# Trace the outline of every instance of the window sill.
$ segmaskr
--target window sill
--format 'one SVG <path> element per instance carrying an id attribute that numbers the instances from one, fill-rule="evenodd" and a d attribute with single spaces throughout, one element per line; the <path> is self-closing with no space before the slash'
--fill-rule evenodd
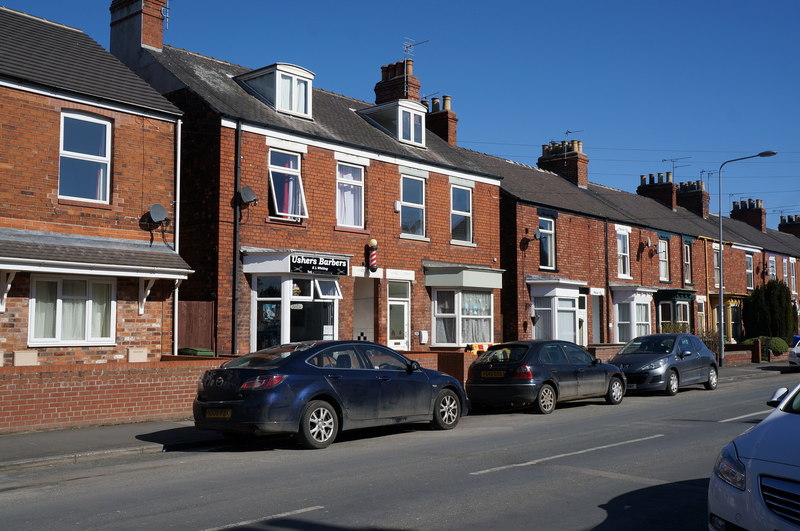
<path id="1" fill-rule="evenodd" d="M 468 247 L 477 248 L 477 244 L 472 242 L 463 241 L 457 240 L 451 240 L 449 244 L 457 246 Z"/>
<path id="2" fill-rule="evenodd" d="M 405 234 L 401 233 L 399 236 L 400 239 L 415 240 L 415 241 L 430 242 L 430 238 L 424 236 L 420 236 L 409 234 Z"/>
<path id="3" fill-rule="evenodd" d="M 114 207 L 109 203 L 101 203 L 89 201 L 82 201 L 78 199 L 72 199 L 58 198 L 58 204 L 63 205 L 84 207 L 87 208 L 93 208 L 105 210 L 110 210 Z"/>
<path id="4" fill-rule="evenodd" d="M 301 221 L 295 221 L 287 219 L 274 217 L 265 217 L 265 223 L 269 224 L 280 225 L 290 227 L 294 227 L 307 228 L 307 222 L 304 217 Z"/>
<path id="5" fill-rule="evenodd" d="M 634 278 L 630 275 L 618 275 L 618 277 L 616 278 L 628 280 L 632 280 Z"/>
<path id="6" fill-rule="evenodd" d="M 557 273 L 558 272 L 556 268 L 555 267 L 541 266 L 540 264 L 539 269 L 541 271 L 549 272 L 553 273 Z"/>
<path id="7" fill-rule="evenodd" d="M 672 283 L 673 282 L 669 280 L 665 280 L 661 279 L 658 281 L 662 284 L 667 284 L 671 285 Z"/>
<path id="8" fill-rule="evenodd" d="M 65 347 L 105 347 L 116 346 L 116 342 L 112 341 L 84 342 L 42 342 L 28 342 L 28 347 L 31 348 Z"/>
<path id="9" fill-rule="evenodd" d="M 334 231 L 344 232 L 369 235 L 370 231 L 369 230 L 360 228 L 343 226 L 339 225 L 334 225 Z"/>

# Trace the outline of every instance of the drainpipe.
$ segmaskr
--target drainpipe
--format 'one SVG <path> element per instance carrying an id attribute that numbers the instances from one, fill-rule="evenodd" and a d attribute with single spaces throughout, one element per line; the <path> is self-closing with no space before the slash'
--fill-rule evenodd
<path id="1" fill-rule="evenodd" d="M 175 206 L 174 241 L 175 252 L 179 254 L 179 238 L 180 216 L 180 197 L 181 175 L 181 152 L 182 130 L 182 120 L 178 119 L 176 127 L 175 168 L 175 190 L 174 194 Z M 178 352 L 179 311 L 178 313 L 179 299 L 179 282 L 175 287 L 173 294 L 173 350 L 172 354 L 177 356 Z"/>
<path id="2" fill-rule="evenodd" d="M 605 270 L 606 308 L 606 313 L 604 325 L 605 329 L 602 334 L 605 338 L 607 343 L 611 343 L 611 335 L 609 331 L 613 329 L 611 319 L 613 309 L 611 298 L 609 260 L 609 240 L 608 225 L 609 221 L 606 217 L 604 220 L 605 251 Z"/>
<path id="3" fill-rule="evenodd" d="M 239 232 L 240 202 L 238 196 L 240 176 L 241 136 L 242 133 L 241 120 L 237 120 L 235 151 L 234 195 L 234 213 L 233 254 L 232 281 L 232 325 L 231 354 L 237 355 L 238 350 L 237 345 L 238 287 L 239 265 Z"/>

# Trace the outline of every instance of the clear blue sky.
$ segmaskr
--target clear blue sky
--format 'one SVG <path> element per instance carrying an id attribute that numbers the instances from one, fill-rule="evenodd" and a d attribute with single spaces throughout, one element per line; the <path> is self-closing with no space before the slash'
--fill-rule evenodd
<path id="1" fill-rule="evenodd" d="M 458 120 L 459 145 L 535 166 L 542 144 L 566 138 L 583 140 L 591 181 L 635 193 L 640 175 L 675 170 L 675 181 L 705 180 L 711 195 L 711 211 L 717 213 L 717 170 L 723 161 L 769 150 L 779 151 L 778 156 L 731 163 L 724 167 L 723 213 L 728 216 L 733 199 L 764 199 L 770 228 L 776 228 L 781 215 L 800 215 L 800 107 L 797 96 L 800 91 L 800 1 L 796 0 L 569 0 L 415 2 L 335 1 L 278 2 L 263 0 L 170 0 L 170 15 L 164 43 L 253 68 L 281 61 L 300 65 L 316 73 L 315 87 L 371 102 L 382 65 L 403 59 L 406 39 L 419 42 L 412 55 L 424 95 L 451 95 Z M 81 29 L 107 48 L 110 0 L 0 0 L 1 5 Z"/>

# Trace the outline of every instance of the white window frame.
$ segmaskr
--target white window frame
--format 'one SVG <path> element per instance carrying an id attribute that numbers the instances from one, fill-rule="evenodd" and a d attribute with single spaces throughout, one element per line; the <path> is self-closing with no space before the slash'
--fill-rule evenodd
<path id="1" fill-rule="evenodd" d="M 401 175 L 400 190 L 400 204 L 401 220 L 401 234 L 412 237 L 420 238 L 424 238 L 426 234 L 426 179 L 410 175 L 403 174 Z M 402 221 L 402 211 L 407 208 L 409 209 L 422 210 L 422 222 L 421 233 L 418 234 L 414 233 L 403 232 Z M 419 181 L 422 185 L 422 202 L 418 203 L 408 202 L 403 199 L 405 183 L 407 179 L 410 180 Z"/>
<path id="2" fill-rule="evenodd" d="M 282 219 L 286 219 L 296 221 L 302 218 L 308 218 L 308 211 L 305 196 L 301 171 L 302 157 L 299 153 L 295 153 L 288 151 L 270 148 L 268 155 L 268 163 L 270 194 L 270 200 L 274 213 L 273 218 Z M 296 213 L 281 212 L 277 203 L 277 196 L 275 190 L 275 185 L 273 176 L 273 172 L 295 176 L 300 189 L 299 193 L 300 201 L 299 206 L 301 210 L 300 214 Z M 272 164 L 272 153 L 280 153 L 297 159 L 297 169 L 278 166 Z"/>
<path id="3" fill-rule="evenodd" d="M 632 333 L 633 330 L 631 325 L 635 317 L 629 314 L 633 311 L 632 305 L 626 301 L 625 303 L 615 304 L 616 321 L 617 329 L 617 341 L 621 343 L 626 343 L 635 337 Z M 620 311 L 622 307 L 627 308 L 628 314 L 627 320 L 623 320 Z M 623 337 L 627 335 L 629 337 Z"/>
<path id="4" fill-rule="evenodd" d="M 705 332 L 705 321 L 706 305 L 705 301 L 698 301 L 697 304 L 696 316 L 697 322 L 697 335 L 701 334 Z"/>
<path id="5" fill-rule="evenodd" d="M 540 235 L 539 242 L 540 247 L 539 258 L 539 265 L 540 269 L 544 269 L 555 270 L 556 266 L 556 260 L 555 251 L 556 247 L 555 242 L 555 219 L 546 217 L 539 217 L 539 231 Z M 550 258 L 550 263 L 544 263 L 542 250 L 546 245 L 548 253 L 547 254 Z"/>
<path id="6" fill-rule="evenodd" d="M 691 333 L 690 322 L 690 312 L 689 303 L 684 301 L 678 301 L 675 306 L 675 310 L 674 322 L 679 325 L 685 325 L 684 329 L 687 333 Z"/>
<path id="7" fill-rule="evenodd" d="M 387 329 L 387 345 L 397 350 L 409 350 L 411 345 L 410 328 L 411 282 L 404 280 L 388 280 L 387 285 L 387 319 L 386 323 Z M 404 314 L 404 327 L 402 339 L 392 339 L 391 328 L 391 310 L 393 306 L 399 306 L 403 308 Z M 402 297 L 391 294 L 391 284 L 403 285 L 405 292 Z"/>
<path id="8" fill-rule="evenodd" d="M 769 276 L 771 280 L 776 280 L 777 278 L 777 274 L 776 259 L 774 256 L 770 256 L 768 260 L 769 268 Z"/>
<path id="9" fill-rule="evenodd" d="M 59 167 L 59 198 L 69 199 L 102 204 L 108 204 L 110 200 L 112 142 L 112 124 L 110 120 L 75 112 L 63 111 L 61 115 L 59 153 L 59 162 L 63 158 L 95 163 L 104 167 L 104 181 L 102 185 L 102 198 L 90 198 L 61 194 L 61 167 Z M 77 120 L 101 125 L 105 127 L 104 139 L 106 152 L 105 156 L 100 156 L 65 150 L 65 123 L 67 119 Z"/>
<path id="10" fill-rule="evenodd" d="M 651 332 L 650 303 L 636 302 L 631 306 L 635 314 L 631 317 L 634 321 L 633 332 L 635 332 L 634 337 L 651 334 Z M 639 320 L 638 315 L 638 311 L 641 307 L 645 308 L 646 320 Z M 640 333 L 640 326 L 642 330 Z"/>
<path id="11" fill-rule="evenodd" d="M 796 258 L 790 258 L 790 288 L 792 293 L 797 293 L 796 286 Z"/>
<path id="12" fill-rule="evenodd" d="M 334 279 L 326 279 L 314 278 L 313 282 L 317 295 L 317 299 L 322 300 L 328 300 L 343 299 L 338 280 Z M 323 286 L 328 286 L 333 288 L 333 293 L 328 293 L 323 290 Z"/>
<path id="13" fill-rule="evenodd" d="M 658 242 L 659 277 L 660 281 L 667 282 L 670 280 L 669 263 L 669 240 L 660 238 Z"/>
<path id="14" fill-rule="evenodd" d="M 415 145 L 425 145 L 425 114 L 419 111 L 406 108 L 398 104 L 398 117 L 397 115 L 398 125 L 397 138 L 403 142 Z M 404 119 L 408 116 L 408 122 Z M 419 124 L 419 128 L 415 127 Z"/>
<path id="15" fill-rule="evenodd" d="M 783 257 L 782 261 L 783 277 L 783 282 L 788 286 L 789 282 L 788 281 L 788 259 Z"/>
<path id="16" fill-rule="evenodd" d="M 364 185 L 364 167 L 340 162 L 337 165 L 336 203 L 337 207 L 337 226 L 346 227 L 361 229 L 365 228 L 364 221 L 365 216 L 364 205 L 365 188 Z M 358 211 L 360 215 L 356 222 L 352 224 L 344 222 L 343 202 L 342 189 L 345 186 L 349 186 L 359 190 L 359 200 Z M 360 175 L 360 180 L 347 179 L 342 177 L 341 168 L 343 167 L 351 168 L 357 170 Z"/>
<path id="17" fill-rule="evenodd" d="M 452 242 L 467 243 L 472 243 L 473 239 L 473 224 L 472 220 L 473 200 L 472 189 L 468 187 L 453 185 L 451 185 L 450 201 L 450 220 L 451 240 Z M 455 227 L 454 219 L 457 215 L 466 218 L 467 222 L 468 232 L 467 239 L 460 239 L 456 238 L 453 232 Z M 456 190 L 462 191 L 468 194 L 469 211 L 457 210 L 455 206 L 455 199 L 454 195 Z"/>
<path id="18" fill-rule="evenodd" d="M 115 344 L 116 325 L 117 319 L 117 290 L 116 279 L 112 277 L 66 277 L 43 275 L 33 275 L 31 279 L 29 307 L 28 346 L 35 347 L 58 346 L 107 346 Z M 55 338 L 35 338 L 36 321 L 37 285 L 39 281 L 46 282 L 55 282 L 57 286 L 55 314 Z M 98 284 L 103 284 L 108 286 L 110 290 L 109 321 L 109 337 L 92 336 L 92 309 L 93 304 L 92 295 L 93 287 Z M 64 316 L 63 309 L 63 303 L 65 299 L 79 299 L 85 301 L 84 316 L 84 339 L 62 339 L 62 329 Z M 86 283 L 86 295 L 81 297 L 70 297 L 63 294 L 63 281 L 81 281 Z"/>
<path id="19" fill-rule="evenodd" d="M 312 114 L 311 108 L 312 104 L 311 92 L 312 94 L 312 80 L 306 77 L 297 75 L 281 70 L 277 70 L 275 79 L 276 87 L 276 107 L 279 111 L 304 117 L 310 117 Z M 284 80 L 288 80 L 290 84 L 290 90 L 289 101 L 283 101 L 286 99 L 283 94 L 282 85 Z M 303 84 L 306 86 L 304 91 L 297 90 Z"/>
<path id="20" fill-rule="evenodd" d="M 754 255 L 747 253 L 745 256 L 746 287 L 746 288 L 750 290 L 754 289 Z"/>
<path id="21" fill-rule="evenodd" d="M 492 343 L 494 339 L 494 295 L 491 291 L 475 289 L 447 288 L 433 289 L 432 306 L 432 335 L 431 346 L 457 346 L 462 347 L 467 345 L 462 336 L 462 321 L 466 319 L 472 319 L 489 320 L 489 339 L 480 342 Z M 475 292 L 488 293 L 489 297 L 489 315 L 480 315 L 474 316 L 462 315 L 462 295 L 466 292 Z M 455 333 L 456 339 L 455 343 L 448 343 L 440 342 L 437 333 L 437 318 L 451 319 L 455 318 Z M 437 301 L 440 293 L 446 292 L 454 292 L 454 313 L 439 313 Z"/>
<path id="22" fill-rule="evenodd" d="M 616 227 L 617 253 L 617 259 L 618 269 L 617 274 L 618 278 L 631 279 L 630 246 L 630 238 L 631 228 L 618 225 Z"/>
<path id="23" fill-rule="evenodd" d="M 692 283 L 692 244 L 685 242 L 683 244 L 683 254 L 684 276 L 684 281 L 687 285 Z"/>
<path id="24" fill-rule="evenodd" d="M 714 286 L 719 289 L 720 283 L 720 264 L 721 252 L 719 248 L 718 248 L 713 251 L 713 259 L 714 281 Z"/>

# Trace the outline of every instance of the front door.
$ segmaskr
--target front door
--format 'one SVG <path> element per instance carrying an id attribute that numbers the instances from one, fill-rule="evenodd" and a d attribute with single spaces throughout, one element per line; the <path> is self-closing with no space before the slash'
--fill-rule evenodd
<path id="1" fill-rule="evenodd" d="M 409 305 L 407 301 L 389 301 L 389 315 L 388 324 L 389 328 L 388 339 L 388 346 L 397 350 L 404 351 L 409 350 Z"/>

